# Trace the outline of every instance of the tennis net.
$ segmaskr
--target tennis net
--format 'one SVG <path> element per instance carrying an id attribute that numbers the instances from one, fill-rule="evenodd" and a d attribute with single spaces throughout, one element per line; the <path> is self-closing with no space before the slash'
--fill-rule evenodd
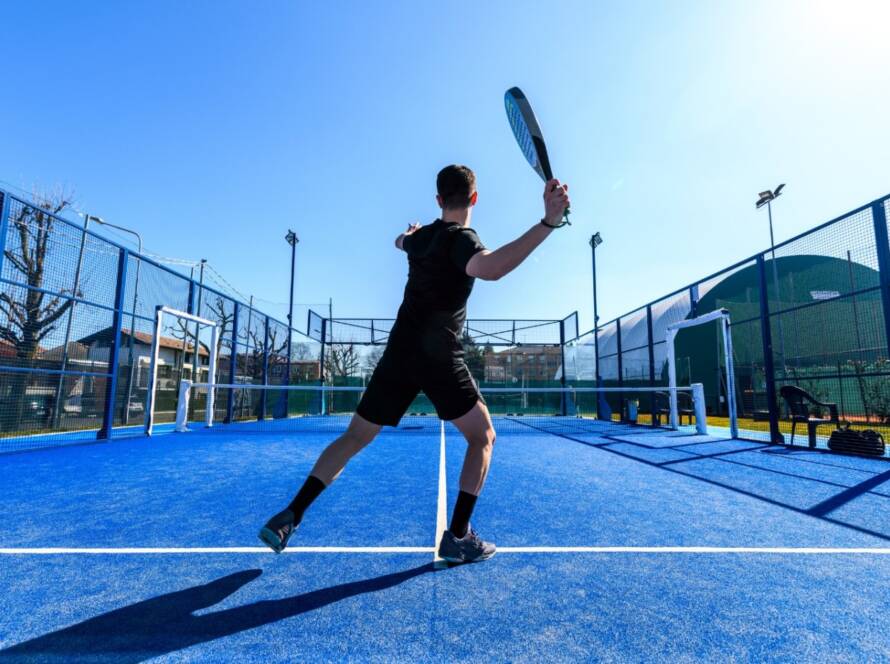
<path id="1" fill-rule="evenodd" d="M 526 387 L 482 387 L 481 391 L 498 430 L 530 432 L 544 430 L 556 433 L 585 433 L 600 434 L 637 428 L 682 428 L 703 433 L 707 431 L 704 394 L 701 384 L 683 387 L 582 387 L 548 388 Z M 322 431 L 343 431 L 365 391 L 361 386 L 341 387 L 294 385 L 213 384 L 182 381 L 175 418 L 177 432 L 194 431 L 208 428 L 218 431 L 237 429 L 247 432 Z M 434 406 L 421 392 L 408 409 L 396 429 L 404 431 L 438 431 L 439 421 Z M 149 425 L 169 419 L 160 413 L 153 413 Z"/>

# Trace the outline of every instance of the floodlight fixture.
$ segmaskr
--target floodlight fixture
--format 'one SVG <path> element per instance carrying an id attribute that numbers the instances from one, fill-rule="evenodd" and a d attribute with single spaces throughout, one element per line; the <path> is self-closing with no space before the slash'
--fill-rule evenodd
<path id="1" fill-rule="evenodd" d="M 774 191 L 767 190 L 759 193 L 758 196 L 759 197 L 756 203 L 756 208 L 758 209 L 774 200 L 780 196 L 785 184 L 783 183 L 776 187 Z"/>

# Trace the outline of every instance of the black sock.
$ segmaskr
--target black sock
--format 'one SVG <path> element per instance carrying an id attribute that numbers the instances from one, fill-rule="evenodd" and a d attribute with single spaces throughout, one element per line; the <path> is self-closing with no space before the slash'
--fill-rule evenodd
<path id="1" fill-rule="evenodd" d="M 294 520 L 295 524 L 299 524 L 303 517 L 305 511 L 327 486 L 319 479 L 310 474 L 288 507 L 295 515 Z"/>
<path id="2" fill-rule="evenodd" d="M 460 490 L 456 501 L 449 530 L 455 537 L 462 538 L 466 535 L 469 525 L 469 520 L 477 499 L 477 496 L 471 494 Z"/>

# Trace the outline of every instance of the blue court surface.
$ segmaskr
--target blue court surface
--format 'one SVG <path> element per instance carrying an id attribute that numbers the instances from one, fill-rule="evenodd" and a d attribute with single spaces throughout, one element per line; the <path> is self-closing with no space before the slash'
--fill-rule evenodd
<path id="1" fill-rule="evenodd" d="M 600 432 L 547 422 L 501 428 L 489 479 L 472 520 L 481 534 L 499 545 L 498 556 L 482 564 L 444 568 L 434 562 L 435 539 L 455 496 L 465 443 L 450 426 L 384 432 L 313 505 L 287 553 L 278 556 L 262 548 L 255 535 L 260 525 L 290 499 L 333 432 L 315 430 L 256 433 L 244 428 L 143 437 L 0 456 L 0 661 L 44 662 L 231 661 L 876 661 L 890 658 L 890 463 L 679 432 L 637 428 Z"/>

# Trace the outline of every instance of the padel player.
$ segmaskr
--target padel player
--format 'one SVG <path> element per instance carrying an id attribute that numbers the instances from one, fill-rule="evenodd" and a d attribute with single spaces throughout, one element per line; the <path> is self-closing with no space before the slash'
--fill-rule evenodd
<path id="1" fill-rule="evenodd" d="M 546 183 L 544 194 L 545 217 L 515 240 L 494 251 L 487 251 L 469 224 L 477 197 L 474 173 L 466 166 L 452 165 L 442 169 L 437 178 L 437 201 L 442 210 L 441 218 L 425 226 L 413 224 L 394 241 L 397 247 L 408 254 L 409 272 L 403 300 L 384 352 L 346 431 L 322 452 L 305 482 L 286 509 L 272 517 L 260 531 L 259 538 L 277 553 L 283 551 L 311 503 L 340 475 L 348 461 L 372 441 L 384 426 L 395 426 L 422 389 L 442 419 L 451 422 L 463 433 L 468 445 L 460 479 L 460 489 L 448 530 L 443 533 L 439 548 L 439 557 L 452 562 L 472 562 L 486 560 L 495 554 L 495 544 L 483 541 L 470 526 L 469 519 L 486 479 L 496 435 L 488 409 L 465 362 L 460 335 L 466 315 L 466 304 L 476 278 L 496 281 L 518 267 L 561 223 L 563 212 L 570 204 L 566 186 L 555 179 Z"/>

